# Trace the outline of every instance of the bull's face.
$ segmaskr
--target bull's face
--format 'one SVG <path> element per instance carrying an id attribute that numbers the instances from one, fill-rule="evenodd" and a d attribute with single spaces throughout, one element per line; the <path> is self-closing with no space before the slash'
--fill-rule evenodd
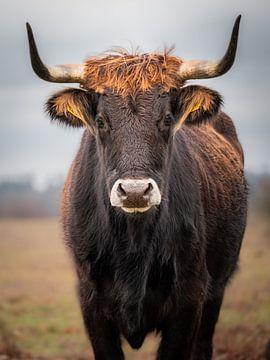
<path id="1" fill-rule="evenodd" d="M 52 96 L 47 103 L 47 109 L 52 119 L 76 127 L 84 126 L 96 139 L 96 144 L 101 173 L 107 181 L 108 199 L 113 207 L 121 208 L 126 212 L 145 212 L 154 207 L 159 206 L 166 195 L 166 176 L 170 166 L 170 156 L 175 134 L 185 122 L 188 126 L 195 126 L 209 119 L 218 112 L 221 101 L 219 94 L 201 86 L 182 87 L 186 80 L 220 76 L 229 70 L 234 61 L 236 51 L 240 19 L 240 15 L 235 22 L 229 46 L 224 57 L 217 61 L 185 61 L 166 52 L 162 54 L 113 54 L 95 58 L 89 58 L 83 65 L 69 65 L 47 66 L 40 60 L 30 25 L 27 26 L 32 66 L 37 75 L 46 81 L 79 83 L 83 89 L 67 89 Z"/>
<path id="2" fill-rule="evenodd" d="M 98 156 L 102 174 L 106 180 L 109 200 L 112 206 L 117 207 L 128 213 L 145 212 L 154 207 L 159 206 L 166 193 L 167 184 L 166 180 L 170 165 L 170 154 L 175 135 L 184 121 L 191 126 L 195 126 L 205 121 L 218 112 L 221 101 L 219 94 L 209 89 L 198 86 L 190 86 L 165 93 L 160 86 L 156 86 L 152 89 L 144 92 L 139 91 L 131 95 L 123 96 L 109 89 L 100 94 L 95 92 L 76 89 L 67 89 L 52 96 L 47 103 L 47 110 L 52 118 L 72 126 L 84 126 L 95 136 Z"/>
<path id="3" fill-rule="evenodd" d="M 146 92 L 139 92 L 131 96 L 124 97 L 107 90 L 101 95 L 97 110 L 96 122 L 98 129 L 98 142 L 107 180 L 111 205 L 116 207 L 120 207 L 127 212 L 145 212 L 153 206 L 159 205 L 161 200 L 162 181 L 168 149 L 170 130 L 169 126 L 164 127 L 165 119 L 170 117 L 171 112 L 168 95 L 162 96 L 161 92 L 157 89 Z"/>

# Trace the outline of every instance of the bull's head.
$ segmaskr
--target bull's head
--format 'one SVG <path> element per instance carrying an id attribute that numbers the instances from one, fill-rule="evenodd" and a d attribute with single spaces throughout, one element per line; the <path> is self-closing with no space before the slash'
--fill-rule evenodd
<path id="1" fill-rule="evenodd" d="M 228 48 L 223 58 L 216 61 L 185 61 L 166 52 L 162 54 L 139 54 L 115 53 L 96 58 L 89 58 L 83 65 L 69 65 L 47 66 L 40 59 L 30 25 L 27 26 L 32 66 L 36 74 L 46 81 L 66 83 L 79 83 L 82 89 L 67 89 L 57 93 L 49 99 L 46 105 L 48 112 L 52 118 L 71 126 L 78 127 L 84 126 L 95 136 L 102 172 L 106 178 L 109 198 L 112 206 L 121 208 L 126 212 L 144 212 L 160 204 L 166 188 L 165 174 L 170 164 L 170 155 L 176 133 L 184 122 L 191 126 L 205 122 L 219 111 L 222 97 L 216 92 L 201 86 L 183 86 L 186 80 L 211 78 L 219 76 L 227 72 L 234 62 L 237 45 L 240 17 L 239 15 L 235 22 Z"/>

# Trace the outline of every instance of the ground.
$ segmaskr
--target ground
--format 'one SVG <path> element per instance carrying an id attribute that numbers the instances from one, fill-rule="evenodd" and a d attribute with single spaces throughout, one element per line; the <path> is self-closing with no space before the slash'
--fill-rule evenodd
<path id="1" fill-rule="evenodd" d="M 67 360 L 87 360 L 93 359 L 84 331 L 76 295 L 76 282 L 72 262 L 61 238 L 61 228 L 56 219 L 23 220 L 5 219 L 0 221 L 0 360 L 12 359 Z M 270 225 L 269 219 L 262 219 L 257 216 L 250 216 L 241 256 L 240 269 L 228 287 L 215 337 L 215 360 L 255 360 L 264 359 L 263 355 L 270 337 Z M 127 360 L 154 360 L 155 351 L 159 339 L 152 334 L 146 341 L 139 352 L 131 350 L 127 344 L 123 344 Z M 270 345 L 268 357 L 270 360 Z"/>

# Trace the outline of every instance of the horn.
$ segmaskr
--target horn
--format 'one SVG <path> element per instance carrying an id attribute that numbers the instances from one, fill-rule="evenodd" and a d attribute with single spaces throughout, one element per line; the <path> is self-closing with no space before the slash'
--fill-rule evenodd
<path id="1" fill-rule="evenodd" d="M 221 59 L 213 61 L 203 61 L 199 60 L 183 61 L 179 68 L 178 75 L 181 79 L 185 80 L 194 79 L 201 79 L 212 78 L 220 76 L 226 73 L 232 66 L 234 62 L 236 53 L 238 38 L 241 15 L 236 18 L 232 32 L 230 42 L 228 46 L 227 50 L 225 54 Z"/>
<path id="2" fill-rule="evenodd" d="M 42 61 L 39 55 L 33 33 L 30 24 L 26 23 L 28 38 L 30 55 L 32 67 L 37 76 L 44 80 L 51 82 L 62 83 L 83 83 L 84 77 L 84 65 L 80 64 L 52 65 L 54 66 L 45 65 Z"/>

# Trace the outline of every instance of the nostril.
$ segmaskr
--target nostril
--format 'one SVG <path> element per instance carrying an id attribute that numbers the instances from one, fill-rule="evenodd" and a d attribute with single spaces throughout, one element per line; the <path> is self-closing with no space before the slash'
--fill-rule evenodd
<path id="1" fill-rule="evenodd" d="M 125 197 L 126 199 L 127 195 L 121 183 L 118 185 L 117 192 L 120 197 Z"/>
<path id="2" fill-rule="evenodd" d="M 119 179 L 113 184 L 110 195 L 110 199 L 111 205 L 115 207 L 119 207 L 127 209 L 132 209 L 138 211 L 135 209 L 150 209 L 151 206 L 159 205 L 161 201 L 161 195 L 158 186 L 154 180 L 150 178 L 143 179 L 131 178 L 123 178 Z"/>
<path id="3" fill-rule="evenodd" d="M 144 196 L 146 196 L 150 194 L 153 189 L 153 185 L 150 183 L 148 183 L 148 185 L 145 191 L 144 192 Z"/>

